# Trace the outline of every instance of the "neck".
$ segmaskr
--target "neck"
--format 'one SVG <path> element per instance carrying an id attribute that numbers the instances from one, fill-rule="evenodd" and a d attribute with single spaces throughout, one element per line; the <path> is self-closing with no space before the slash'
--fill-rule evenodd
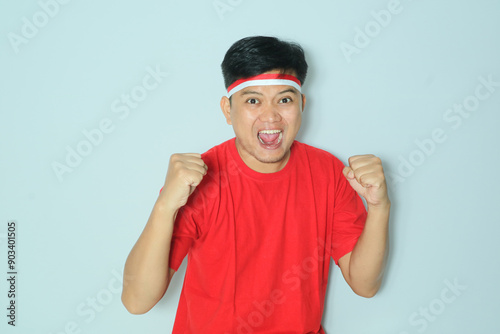
<path id="1" fill-rule="evenodd" d="M 290 156 L 290 150 L 289 148 L 282 157 L 275 160 L 277 161 L 267 162 L 259 160 L 254 156 L 248 152 L 242 147 L 236 138 L 236 145 L 237 151 L 239 155 L 245 164 L 251 169 L 257 172 L 262 173 L 273 173 L 277 172 L 281 170 L 285 167 L 289 160 Z"/>

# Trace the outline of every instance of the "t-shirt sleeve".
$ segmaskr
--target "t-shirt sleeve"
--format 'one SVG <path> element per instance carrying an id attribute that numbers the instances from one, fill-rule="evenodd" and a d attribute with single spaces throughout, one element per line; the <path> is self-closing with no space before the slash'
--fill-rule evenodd
<path id="1" fill-rule="evenodd" d="M 196 240 L 197 240 L 202 232 L 198 223 L 200 210 L 202 210 L 202 205 L 200 205 L 200 195 L 198 189 L 198 187 L 189 198 L 185 206 L 179 209 L 175 220 L 174 225 L 169 255 L 169 267 L 177 271 L 183 260 Z M 162 188 L 160 192 L 164 189 Z"/>
<path id="2" fill-rule="evenodd" d="M 183 206 L 178 213 L 174 225 L 169 256 L 169 267 L 177 271 L 183 260 L 194 243 L 199 236 L 199 228 L 195 220 L 192 208 L 191 207 Z"/>
<path id="3" fill-rule="evenodd" d="M 341 161 L 336 159 L 335 164 L 335 203 L 333 213 L 332 244 L 331 251 L 331 255 L 337 265 L 340 258 L 352 251 L 357 241 L 363 230 L 367 215 L 366 209 L 360 197 L 350 185 L 342 172 L 344 166 Z"/>
<path id="4" fill-rule="evenodd" d="M 209 218 L 209 212 L 211 212 L 209 208 L 213 206 L 214 196 L 208 196 L 209 190 L 212 185 L 212 179 L 209 172 L 204 178 L 189 197 L 186 204 L 179 209 L 175 220 L 171 242 L 169 257 L 169 267 L 177 271 L 182 262 L 190 250 L 203 235 L 206 229 L 206 223 Z M 204 153 L 201 157 L 207 165 L 209 170 L 217 168 L 212 163 L 211 157 Z"/>

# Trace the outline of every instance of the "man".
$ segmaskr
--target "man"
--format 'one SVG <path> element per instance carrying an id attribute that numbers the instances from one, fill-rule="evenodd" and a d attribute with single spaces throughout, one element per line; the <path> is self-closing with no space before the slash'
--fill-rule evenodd
<path id="1" fill-rule="evenodd" d="M 226 54 L 222 66 L 228 96 L 222 97 L 220 105 L 228 124 L 233 126 L 235 137 L 200 155 L 192 153 L 172 155 L 164 185 L 143 232 L 129 255 L 125 267 L 122 301 L 130 313 L 139 314 L 147 312 L 162 298 L 175 272 L 187 253 L 188 265 L 173 330 L 173 333 L 324 333 L 321 323 L 331 256 L 340 267 L 343 276 L 355 293 L 365 297 L 372 297 L 380 287 L 387 251 L 387 235 L 390 206 L 381 160 L 371 155 L 353 156 L 346 167 L 330 153 L 296 141 L 306 100 L 301 91 L 307 72 L 307 64 L 301 46 L 269 37 L 247 37 L 233 44 Z M 367 212 L 358 194 L 365 198 L 368 208 Z"/>

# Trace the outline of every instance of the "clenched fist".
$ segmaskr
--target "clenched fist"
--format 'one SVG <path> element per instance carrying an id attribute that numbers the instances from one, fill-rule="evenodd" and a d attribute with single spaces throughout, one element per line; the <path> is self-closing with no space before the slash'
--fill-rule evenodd
<path id="1" fill-rule="evenodd" d="M 177 210 L 186 204 L 189 197 L 200 183 L 207 172 L 207 166 L 201 158 L 201 155 L 196 153 L 186 153 L 182 154 L 174 154 L 171 156 L 164 186 L 159 197 L 164 197 L 165 202 L 171 210 Z"/>
<path id="2" fill-rule="evenodd" d="M 364 197 L 369 207 L 373 207 L 386 206 L 390 203 L 387 192 L 387 187 L 381 159 L 373 155 L 359 155 L 348 158 L 349 166 L 344 167 L 343 173 L 354 190 L 360 195 Z"/>

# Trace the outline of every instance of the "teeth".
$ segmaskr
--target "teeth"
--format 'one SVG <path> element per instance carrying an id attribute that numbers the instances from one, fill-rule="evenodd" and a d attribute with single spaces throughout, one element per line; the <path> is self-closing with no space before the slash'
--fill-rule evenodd
<path id="1" fill-rule="evenodd" d="M 263 130 L 258 133 L 272 134 L 281 132 L 281 130 Z"/>
<path id="2" fill-rule="evenodd" d="M 258 132 L 261 133 L 278 133 L 279 131 L 278 144 L 281 142 L 283 134 L 281 131 L 282 130 L 265 130 L 263 131 Z M 265 145 L 266 143 L 258 136 L 259 141 L 263 144 Z"/>

